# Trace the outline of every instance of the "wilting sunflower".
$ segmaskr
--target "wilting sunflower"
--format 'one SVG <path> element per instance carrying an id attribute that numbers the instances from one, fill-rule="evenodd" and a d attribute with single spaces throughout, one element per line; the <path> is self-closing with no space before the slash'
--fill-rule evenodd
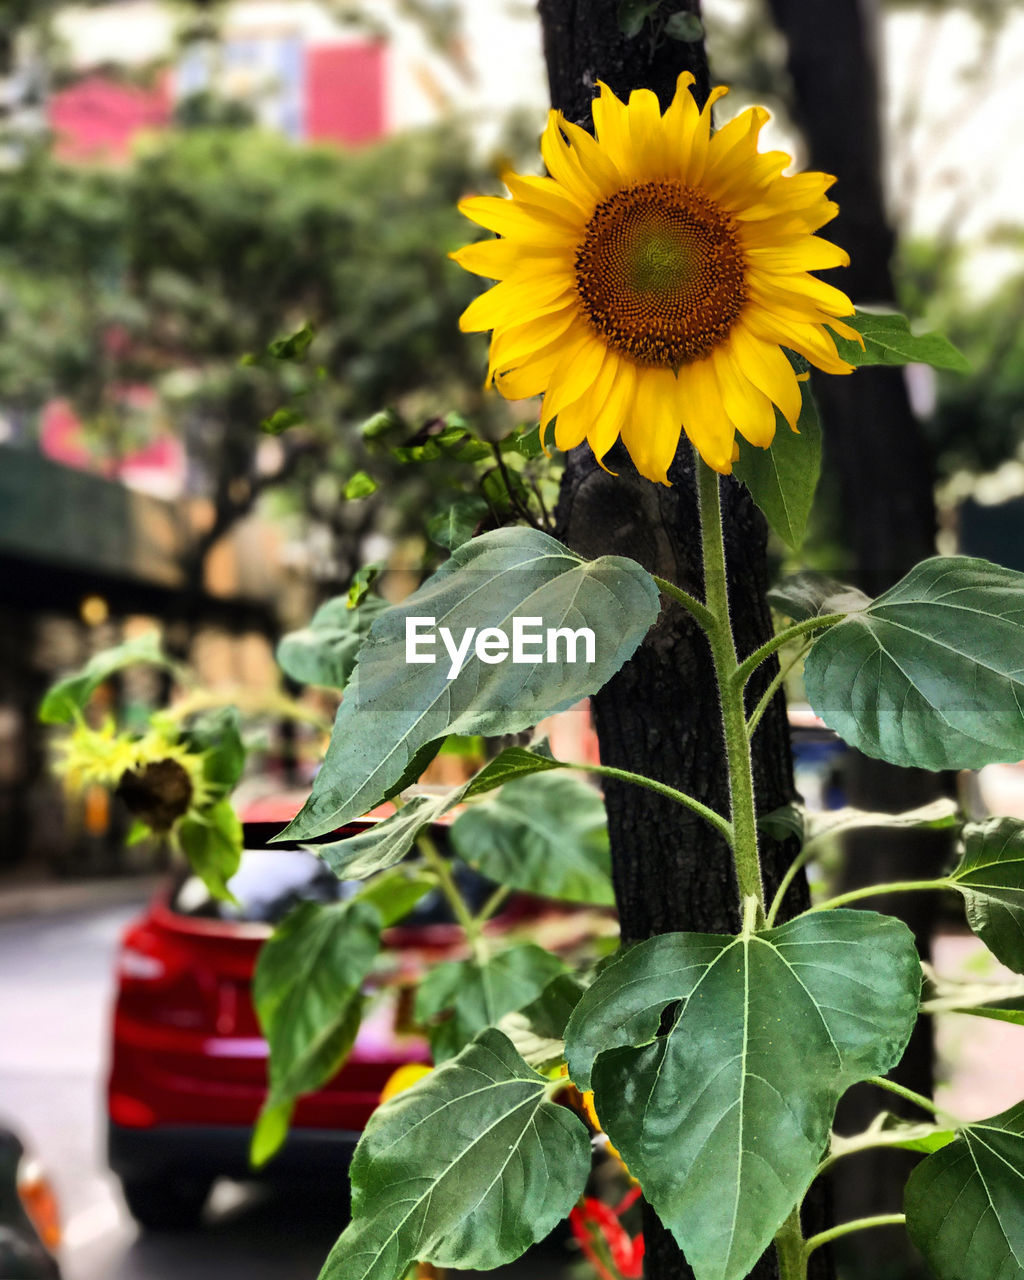
<path id="1" fill-rule="evenodd" d="M 795 431 L 802 393 L 785 347 L 830 373 L 848 373 L 828 330 L 859 340 L 854 330 L 835 319 L 855 310 L 844 293 L 807 273 L 849 263 L 845 251 L 813 234 L 839 211 L 825 194 L 834 179 L 822 173 L 782 176 L 791 159 L 783 152 L 758 153 L 758 136 L 769 115 L 762 107 L 749 108 L 712 135 L 710 108 L 727 90 L 718 87 L 700 111 L 690 91 L 694 77 L 684 72 L 664 116 L 652 91 L 634 90 L 627 106 L 603 83 L 592 107 L 596 138 L 552 111 L 540 146 L 550 177 L 505 175 L 511 198 L 471 197 L 459 203 L 463 214 L 502 237 L 469 245 L 452 255 L 465 269 L 500 282 L 469 305 L 460 321 L 463 331 L 493 330 L 488 378 L 511 400 L 543 393 L 542 433 L 553 419 L 557 447 L 568 450 L 587 440 L 600 461 L 620 435 L 640 473 L 664 484 L 682 429 L 714 470 L 728 474 L 736 456 L 735 431 L 760 448 L 772 444 L 777 408 Z"/>

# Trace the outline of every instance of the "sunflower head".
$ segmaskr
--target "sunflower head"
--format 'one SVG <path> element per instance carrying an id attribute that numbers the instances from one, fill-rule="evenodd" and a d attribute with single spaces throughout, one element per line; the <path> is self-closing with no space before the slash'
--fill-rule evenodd
<path id="1" fill-rule="evenodd" d="M 470 197 L 459 204 L 463 214 L 501 237 L 468 245 L 452 255 L 464 268 L 499 282 L 470 305 L 460 320 L 464 331 L 493 330 L 487 381 L 510 399 L 543 394 L 542 434 L 553 420 L 557 447 L 568 449 L 588 440 L 599 462 L 620 436 L 642 475 L 664 483 L 683 430 L 710 467 L 727 474 L 736 456 L 735 433 L 766 449 L 774 437 L 777 410 L 795 431 L 802 394 L 786 348 L 831 373 L 852 371 L 837 354 L 830 330 L 859 341 L 857 333 L 836 318 L 854 313 L 846 295 L 808 273 L 848 263 L 846 252 L 813 234 L 839 211 L 825 194 L 833 179 L 821 173 L 784 176 L 790 157 L 781 152 L 758 152 L 758 136 L 769 115 L 760 107 L 747 110 L 712 134 L 710 108 L 726 91 L 716 88 L 701 111 L 692 96 L 693 76 L 682 74 L 672 103 L 663 114 L 651 90 L 635 90 L 626 105 L 603 83 L 593 105 L 595 137 L 552 111 L 541 145 L 549 177 L 505 175 L 510 198 Z"/>

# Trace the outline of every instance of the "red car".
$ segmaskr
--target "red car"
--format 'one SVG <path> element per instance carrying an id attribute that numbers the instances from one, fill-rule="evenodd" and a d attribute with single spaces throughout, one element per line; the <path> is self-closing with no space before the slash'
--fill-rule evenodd
<path id="1" fill-rule="evenodd" d="M 216 1177 L 252 1178 L 248 1155 L 251 1130 L 265 1096 L 268 1051 L 251 1000 L 250 987 L 258 952 L 276 923 L 302 900 L 337 901 L 359 886 L 339 881 L 321 861 L 301 848 L 267 844 L 302 804 L 279 798 L 245 810 L 246 853 L 231 886 L 242 908 L 211 899 L 198 877 L 184 872 L 168 885 L 124 932 L 119 958 L 108 1095 L 108 1163 L 121 1180 L 129 1209 L 143 1227 L 181 1227 L 196 1221 Z M 287 1145 L 266 1167 L 263 1176 L 292 1180 L 298 1177 L 322 1180 L 326 1171 L 345 1172 L 351 1152 L 389 1077 L 403 1063 L 429 1061 L 426 1039 L 405 1027 L 412 1006 L 407 983 L 426 963 L 455 954 L 463 937 L 439 895 L 430 893 L 401 925 L 384 932 L 384 945 L 394 964 L 342 1070 L 324 1089 L 299 1101 Z M 494 887 L 461 865 L 455 868 L 469 901 L 482 903 Z M 538 911 L 536 904 L 511 899 L 496 926 Z M 341 832 L 348 835 L 365 826 L 365 820 Z"/>

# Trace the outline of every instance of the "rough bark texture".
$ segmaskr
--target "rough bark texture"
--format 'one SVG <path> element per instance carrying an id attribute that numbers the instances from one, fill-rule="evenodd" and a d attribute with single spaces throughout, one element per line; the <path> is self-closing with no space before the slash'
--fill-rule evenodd
<path id="1" fill-rule="evenodd" d="M 896 244 L 883 197 L 875 0 L 768 0 L 776 22 L 787 38 L 794 113 L 806 134 L 810 166 L 835 174 L 839 215 L 826 234 L 851 252 L 851 267 L 828 275 L 857 303 L 892 303 L 894 292 L 890 261 Z M 910 405 L 901 369 L 864 369 L 847 378 L 821 377 L 814 382 L 825 429 L 826 473 L 840 503 L 844 541 L 854 556 L 856 583 L 872 595 L 886 589 L 918 561 L 934 553 L 935 525 L 932 458 Z M 950 848 L 942 833 L 882 835 L 876 832 L 848 839 L 844 887 L 936 875 Z M 870 1152 L 837 1167 L 835 1195 L 840 1220 L 899 1209 L 909 1161 L 892 1152 Z M 918 770 L 903 770 L 854 755 L 846 779 L 849 802 L 869 809 L 898 811 L 933 800 L 942 790 L 942 779 Z M 925 1272 L 903 1232 L 865 1232 L 846 1238 L 841 1249 L 856 1276 L 908 1280 Z M 938 903 L 935 895 L 903 895 L 892 899 L 873 899 L 867 906 L 901 916 L 914 930 L 922 955 L 927 956 Z M 919 1092 L 930 1093 L 932 1083 L 931 1027 L 923 1019 L 895 1076 Z M 864 1127 L 876 1110 L 898 1101 L 864 1089 L 855 1091 L 839 1111 L 842 1131 Z"/>
<path id="2" fill-rule="evenodd" d="M 635 657 L 593 701 L 602 756 L 606 764 L 638 770 L 683 789 L 723 812 L 729 807 L 720 711 L 708 645 L 685 611 L 669 606 Z M 717 834 L 685 810 L 646 791 L 611 782 L 606 787 L 615 886 L 624 939 L 635 940 L 673 930 L 736 932 L 740 920 L 731 856 Z M 607 458 L 616 478 L 602 471 L 585 448 L 570 454 L 557 515 L 560 536 L 583 555 L 624 554 L 698 595 L 703 590 L 699 525 L 692 460 L 685 441 L 671 473 L 672 489 L 640 479 L 621 446 Z M 595 82 L 601 78 L 622 97 L 641 85 L 655 90 L 664 106 L 671 100 L 679 72 L 693 70 L 701 102 L 707 93 L 708 75 L 703 46 L 666 40 L 653 46 L 647 28 L 635 40 L 624 40 L 617 26 L 618 0 L 540 0 L 553 105 L 587 128 Z M 765 522 L 740 486 L 729 480 L 723 486 L 730 597 L 741 655 L 753 650 L 769 636 Z M 755 779 L 762 814 L 791 801 L 794 792 L 784 702 L 779 696 L 765 716 L 756 739 Z M 670 1235 L 647 1207 L 644 1221 L 647 1280 L 690 1280 L 692 1273 Z M 766 839 L 763 843 L 765 878 L 771 894 L 796 850 L 791 845 Z M 827 1207 L 819 1197 L 808 1207 L 808 1230 L 819 1231 L 826 1223 Z M 784 914 L 791 914 L 808 903 L 803 877 L 791 889 Z M 832 1276 L 827 1249 L 812 1255 L 813 1280 Z M 760 1280 L 778 1276 L 771 1248 L 752 1274 Z M 755 701 L 774 672 L 766 666 L 751 684 Z M 670 2 L 661 13 L 700 10 L 698 1 Z"/>

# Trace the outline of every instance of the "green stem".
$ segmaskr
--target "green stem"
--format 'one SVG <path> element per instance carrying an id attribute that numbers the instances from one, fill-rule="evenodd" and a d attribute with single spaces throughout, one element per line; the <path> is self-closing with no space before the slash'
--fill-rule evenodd
<path id="1" fill-rule="evenodd" d="M 899 1147 L 905 1140 L 905 1134 L 898 1129 L 888 1130 L 877 1128 L 870 1128 L 862 1133 L 843 1140 L 843 1148 L 837 1151 L 830 1150 L 820 1163 L 815 1177 L 819 1177 L 833 1167 L 838 1161 L 865 1151 Z M 956 1126 L 951 1124 L 930 1123 L 922 1121 L 919 1126 L 921 1130 L 938 1134 Z"/>
<path id="2" fill-rule="evenodd" d="M 741 687 L 745 684 L 757 667 L 778 650 L 791 641 L 809 633 L 827 629 L 849 616 L 845 613 L 836 613 L 811 618 L 795 624 L 781 631 L 747 657 L 739 666 L 734 677 Z"/>
<path id="3" fill-rule="evenodd" d="M 747 729 L 748 739 L 752 739 L 758 725 L 760 721 L 775 695 L 790 672 L 806 653 L 809 647 L 805 643 L 785 666 L 780 666 L 779 670 L 766 689 L 747 721 Z"/>
<path id="4" fill-rule="evenodd" d="M 799 1206 L 792 1212 L 775 1237 L 775 1246 L 778 1259 L 780 1280 L 807 1280 L 807 1257 L 800 1219 Z"/>
<path id="5" fill-rule="evenodd" d="M 939 1117 L 948 1116 L 948 1113 L 943 1112 L 932 1100 L 901 1085 L 894 1081 L 884 1077 L 870 1077 L 863 1082 L 872 1085 L 892 1093 L 928 1112 Z"/>
<path id="6" fill-rule="evenodd" d="M 786 893 L 793 881 L 815 852 L 813 842 L 807 842 L 793 860 L 782 879 L 779 885 L 766 916 L 766 927 L 771 928 L 774 924 Z"/>
<path id="7" fill-rule="evenodd" d="M 481 926 L 492 917 L 512 891 L 511 886 L 505 885 L 499 885 L 484 904 L 480 911 L 476 914 L 475 919 Z"/>
<path id="8" fill-rule="evenodd" d="M 690 612 L 705 631 L 709 631 L 713 623 L 713 618 L 708 608 L 688 592 L 665 579 L 652 575 L 661 592 L 680 604 Z"/>
<path id="9" fill-rule="evenodd" d="M 460 925 L 463 929 L 478 961 L 483 964 L 489 956 L 489 949 L 482 933 L 483 920 L 473 915 L 466 903 L 453 875 L 448 861 L 443 857 L 430 837 L 421 833 L 416 841 L 427 864 L 436 875 L 443 893 Z"/>
<path id="10" fill-rule="evenodd" d="M 640 786 L 673 800 L 688 808 L 703 818 L 724 836 L 731 846 L 733 842 L 733 828 L 729 820 L 688 794 L 644 775 L 608 766 L 574 762 L 565 762 L 565 767 L 576 770 L 613 778 Z"/>
<path id="11" fill-rule="evenodd" d="M 902 1213 L 893 1213 L 858 1219 L 844 1223 L 809 1238 L 804 1245 L 805 1259 L 817 1248 L 843 1236 L 854 1232 L 881 1226 L 906 1224 L 906 1215 Z"/>
<path id="12" fill-rule="evenodd" d="M 764 895 L 759 855 L 755 798 L 742 683 L 736 679 L 738 670 L 735 645 L 730 622 L 718 474 L 706 465 L 695 453 L 702 537 L 706 602 L 711 615 L 708 635 L 720 695 L 729 780 L 731 819 L 734 835 L 733 852 L 740 898 L 755 897 L 763 913 Z"/>
<path id="13" fill-rule="evenodd" d="M 810 907 L 808 913 L 834 909 L 845 904 L 868 897 L 902 892 L 942 890 L 955 887 L 953 881 L 947 878 L 894 882 L 867 886 L 839 895 Z"/>

